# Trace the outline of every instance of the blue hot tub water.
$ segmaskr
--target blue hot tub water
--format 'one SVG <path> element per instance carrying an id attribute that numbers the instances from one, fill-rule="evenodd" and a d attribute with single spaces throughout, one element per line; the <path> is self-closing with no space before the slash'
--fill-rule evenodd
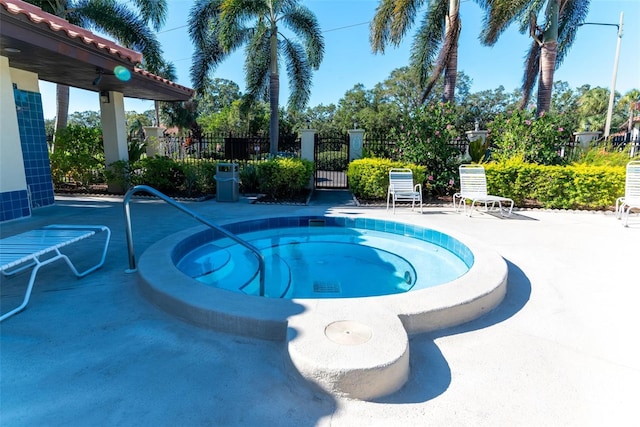
<path id="1" fill-rule="evenodd" d="M 259 249 L 265 258 L 265 296 L 276 298 L 341 298 L 385 295 L 426 288 L 449 282 L 466 273 L 473 263 L 473 256 L 470 250 L 456 239 L 436 230 L 383 220 L 341 217 L 283 217 L 247 221 L 231 224 L 225 227 Z M 254 253 L 212 230 L 207 230 L 192 237 L 176 247 L 173 256 L 177 266 L 181 271 L 203 283 L 220 288 L 252 295 L 259 295 L 258 261 Z"/>

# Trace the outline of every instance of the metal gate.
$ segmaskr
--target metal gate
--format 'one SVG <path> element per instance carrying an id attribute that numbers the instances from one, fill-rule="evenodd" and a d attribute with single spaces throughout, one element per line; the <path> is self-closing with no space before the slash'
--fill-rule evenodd
<path id="1" fill-rule="evenodd" d="M 320 136 L 316 134 L 314 149 L 315 173 L 315 188 L 348 188 L 347 175 L 347 170 L 349 162 L 349 135 L 334 135 Z"/>

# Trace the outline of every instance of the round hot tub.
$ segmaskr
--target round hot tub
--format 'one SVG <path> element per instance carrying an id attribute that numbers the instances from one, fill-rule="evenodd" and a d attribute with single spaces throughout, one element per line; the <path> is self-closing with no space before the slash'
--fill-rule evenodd
<path id="1" fill-rule="evenodd" d="M 300 217 L 293 226 L 289 218 L 270 221 L 249 221 L 233 225 L 236 235 L 260 251 L 265 261 L 265 289 L 260 289 L 259 265 L 257 255 L 246 247 L 212 230 L 210 241 L 184 253 L 174 252 L 174 261 L 180 271 L 204 284 L 245 294 L 275 298 L 343 298 L 387 295 L 421 289 L 449 282 L 465 274 L 473 264 L 473 256 L 464 244 L 444 234 L 413 226 L 400 227 L 395 223 L 388 224 L 391 231 L 375 230 L 375 221 L 361 221 L 352 224 L 343 217 Z"/>
<path id="2" fill-rule="evenodd" d="M 409 374 L 409 335 L 446 328 L 472 320 L 496 307 L 506 295 L 507 265 L 503 258 L 486 245 L 455 233 L 374 217 L 326 216 L 269 217 L 225 224 L 227 230 L 252 242 L 265 257 L 264 290 L 260 290 L 257 256 L 209 228 L 198 227 L 172 235 L 150 246 L 139 259 L 138 270 L 141 291 L 150 301 L 179 318 L 222 332 L 285 342 L 291 363 L 304 378 L 332 394 L 360 399 L 372 399 L 392 393 L 405 383 Z"/>

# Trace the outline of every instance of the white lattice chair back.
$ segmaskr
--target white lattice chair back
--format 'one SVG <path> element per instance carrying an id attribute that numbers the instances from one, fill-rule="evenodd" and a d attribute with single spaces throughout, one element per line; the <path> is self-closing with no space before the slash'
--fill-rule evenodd
<path id="1" fill-rule="evenodd" d="M 625 193 L 625 203 L 634 205 L 640 204 L 640 161 L 632 161 L 627 164 L 626 170 Z"/>
<path id="2" fill-rule="evenodd" d="M 487 196 L 487 186 L 485 170 L 483 166 L 475 165 L 461 165 L 459 168 L 461 191 L 461 193 L 468 196 L 481 197 Z"/>

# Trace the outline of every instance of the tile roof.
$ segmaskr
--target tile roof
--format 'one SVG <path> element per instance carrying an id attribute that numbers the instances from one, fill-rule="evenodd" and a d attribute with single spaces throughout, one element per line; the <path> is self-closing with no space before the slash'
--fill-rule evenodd
<path id="1" fill-rule="evenodd" d="M 63 31 L 69 38 L 74 39 L 78 38 L 86 44 L 106 51 L 111 54 L 136 64 L 142 62 L 142 54 L 127 48 L 118 45 L 112 41 L 96 35 L 89 31 L 81 27 L 72 24 L 61 18 L 43 11 L 43 10 L 29 3 L 18 0 L 0 0 L 0 4 L 10 13 L 17 15 L 22 14 L 32 22 L 36 24 L 43 24 L 49 27 L 53 31 Z"/>
<path id="2" fill-rule="evenodd" d="M 175 91 L 189 97 L 193 96 L 193 89 L 178 84 L 136 66 L 142 62 L 143 54 L 121 46 L 112 41 L 97 35 L 88 30 L 70 23 L 59 17 L 46 12 L 32 4 L 19 0 L 0 0 L 0 4 L 8 13 L 17 17 L 23 17 L 36 26 L 43 27 L 52 33 L 61 34 L 73 40 L 79 40 L 89 48 L 110 55 L 119 62 L 130 63 L 132 74 L 141 76 L 144 81 L 157 82 L 161 85 L 170 87 Z M 128 96 L 139 97 L 133 94 Z"/>

